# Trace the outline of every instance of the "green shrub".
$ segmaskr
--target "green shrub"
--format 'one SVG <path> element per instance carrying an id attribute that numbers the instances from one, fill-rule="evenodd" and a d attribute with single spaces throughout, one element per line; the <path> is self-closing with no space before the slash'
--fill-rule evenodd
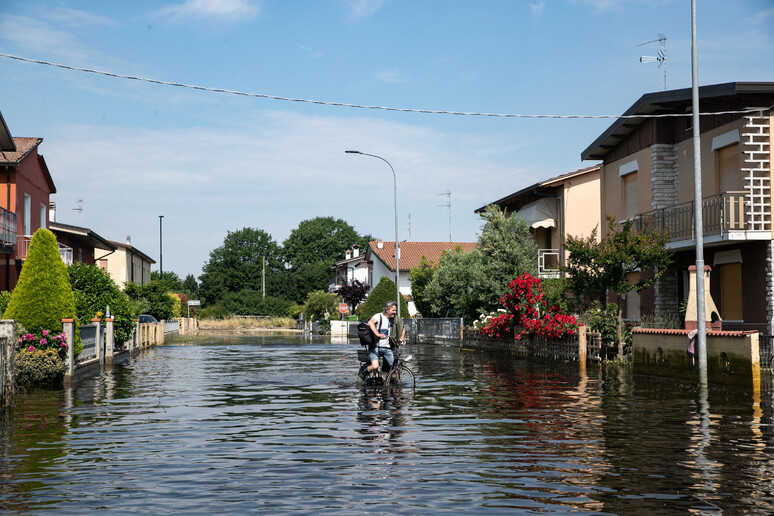
<path id="1" fill-rule="evenodd" d="M 165 284 L 159 280 L 155 280 L 145 285 L 139 285 L 132 282 L 127 283 L 124 291 L 129 298 L 135 314 L 148 314 L 154 316 L 158 321 L 173 319 L 173 313 L 174 301 L 168 294 Z"/>
<path id="2" fill-rule="evenodd" d="M 32 351 L 22 349 L 15 352 L 16 378 L 16 383 L 21 386 L 25 387 L 54 385 L 59 384 L 62 380 L 66 371 L 66 365 L 55 349 L 36 349 Z"/>
<path id="3" fill-rule="evenodd" d="M 199 309 L 199 319 L 221 319 L 229 317 L 231 314 L 223 306 L 219 304 L 215 304 Z"/>
<path id="4" fill-rule="evenodd" d="M 3 317 L 7 319 L 15 319 L 31 332 L 36 333 L 46 330 L 62 332 L 62 319 L 69 318 L 76 319 L 76 338 L 78 334 L 77 325 L 77 314 L 73 292 L 69 282 L 67 268 L 61 258 L 55 236 L 48 230 L 41 228 L 36 231 L 30 244 L 27 257 L 22 268 L 18 283 L 11 296 L 10 301 Z"/>
<path id="5" fill-rule="evenodd" d="M 105 318 L 108 306 L 114 321 L 114 336 L 115 344 L 119 346 L 131 339 L 136 314 L 132 312 L 129 299 L 123 291 L 117 286 L 108 273 L 99 267 L 76 262 L 67 268 L 70 284 L 73 290 L 78 320 L 80 324 L 89 324 L 94 317 L 99 313 L 103 323 Z"/>
<path id="6" fill-rule="evenodd" d="M 7 291 L 0 291 L 0 314 L 4 314 L 10 301 L 11 296 L 11 292 Z"/>
<path id="7" fill-rule="evenodd" d="M 365 302 L 358 307 L 357 314 L 360 320 L 367 320 L 375 314 L 382 312 L 385 304 L 389 301 L 396 301 L 396 285 L 389 278 L 383 277 L 377 285 L 372 290 Z M 409 317 L 408 306 L 402 295 L 400 301 L 400 308 L 401 318 L 405 318 Z"/>
<path id="8" fill-rule="evenodd" d="M 306 314 L 306 319 L 313 321 L 325 321 L 338 318 L 338 305 L 343 301 L 339 295 L 321 290 L 317 290 L 308 293 L 304 307 Z"/>

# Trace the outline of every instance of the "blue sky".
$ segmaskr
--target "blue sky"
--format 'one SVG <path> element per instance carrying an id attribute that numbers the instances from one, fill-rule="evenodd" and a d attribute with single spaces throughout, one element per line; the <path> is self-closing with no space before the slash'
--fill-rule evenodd
<path id="1" fill-rule="evenodd" d="M 73 71 L 0 57 L 0 109 L 13 135 L 44 137 L 41 147 L 57 187 L 58 221 L 88 227 L 107 238 L 121 241 L 130 234 L 134 245 L 159 261 L 159 215 L 163 215 L 163 270 L 198 275 L 211 250 L 221 244 L 227 232 L 250 226 L 268 231 L 280 245 L 300 221 L 322 215 L 345 219 L 359 231 L 388 240 L 394 239 L 393 182 L 389 166 L 376 159 L 343 153 L 348 148 L 379 155 L 390 161 L 397 174 L 400 240 L 443 241 L 450 239 L 446 191 L 451 193 L 451 233 L 454 241 L 474 241 L 481 223 L 472 210 L 537 181 L 593 164 L 580 162 L 580 152 L 608 127 L 612 120 L 532 119 L 407 113 L 282 101 L 193 90 Z M 668 89 L 691 87 L 689 0 L 202 0 L 109 2 L 0 0 L 0 53 L 156 80 L 276 96 L 374 106 L 485 113 L 619 115 L 645 93 L 663 90 L 663 68 L 638 62 L 641 55 L 657 55 L 658 44 L 636 45 L 666 35 Z M 756 0 L 698 0 L 699 84 L 774 80 L 774 1 Z"/>

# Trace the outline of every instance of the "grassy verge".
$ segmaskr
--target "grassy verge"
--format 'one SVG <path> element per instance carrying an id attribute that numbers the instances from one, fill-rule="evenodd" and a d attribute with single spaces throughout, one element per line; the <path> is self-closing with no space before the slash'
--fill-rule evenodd
<path id="1" fill-rule="evenodd" d="M 199 328 L 203 330 L 214 330 L 212 329 L 225 330 L 256 329 L 296 329 L 297 323 L 295 319 L 288 317 L 230 317 L 221 319 L 201 319 L 199 322 Z"/>

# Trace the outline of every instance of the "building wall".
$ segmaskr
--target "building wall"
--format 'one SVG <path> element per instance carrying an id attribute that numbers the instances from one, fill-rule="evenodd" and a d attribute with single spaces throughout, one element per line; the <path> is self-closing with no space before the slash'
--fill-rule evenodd
<path id="1" fill-rule="evenodd" d="M 631 173 L 636 175 L 638 184 L 637 193 L 637 213 L 643 213 L 651 210 L 652 203 L 651 176 L 652 169 L 651 160 L 651 150 L 647 148 L 608 164 L 604 164 L 601 168 L 601 208 L 600 219 L 602 228 L 600 232 L 605 234 L 607 225 L 606 218 L 609 214 L 616 220 L 622 220 L 625 215 L 624 181 L 619 175 L 620 167 L 633 161 L 637 161 L 638 170 Z"/>
<path id="2" fill-rule="evenodd" d="M 588 208 L 599 206 L 601 202 L 600 189 L 600 172 L 597 171 L 569 179 L 564 184 L 562 195 L 563 211 L 562 215 L 565 235 L 571 235 L 577 237 L 588 237 L 594 228 L 601 225 L 600 211 Z"/>

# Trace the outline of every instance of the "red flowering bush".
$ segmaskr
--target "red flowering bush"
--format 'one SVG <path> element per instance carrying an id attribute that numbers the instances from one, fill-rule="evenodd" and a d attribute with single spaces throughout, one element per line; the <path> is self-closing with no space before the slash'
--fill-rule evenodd
<path id="1" fill-rule="evenodd" d="M 487 325 L 481 329 L 482 334 L 491 337 L 499 336 L 510 332 L 511 325 L 519 326 L 522 331 L 515 336 L 518 341 L 522 336 L 527 335 L 553 339 L 574 334 L 578 327 L 578 323 L 573 316 L 562 313 L 558 306 L 547 307 L 544 294 L 540 286 L 540 279 L 525 273 L 509 283 L 510 292 L 500 299 L 501 304 L 505 307 L 506 313 L 491 319 Z"/>

